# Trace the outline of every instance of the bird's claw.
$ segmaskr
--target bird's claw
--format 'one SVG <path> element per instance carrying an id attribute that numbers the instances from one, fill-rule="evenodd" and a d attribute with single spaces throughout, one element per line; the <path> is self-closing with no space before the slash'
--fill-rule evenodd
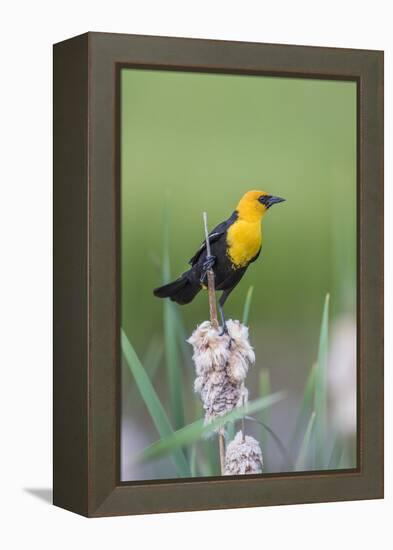
<path id="1" fill-rule="evenodd" d="M 205 261 L 202 265 L 202 274 L 200 278 L 200 282 L 203 283 L 206 277 L 207 273 L 208 270 L 212 268 L 216 261 L 216 257 L 212 255 L 208 256 L 207 256 Z"/>
<path id="2" fill-rule="evenodd" d="M 231 349 L 232 343 L 234 342 L 234 338 L 232 338 L 230 334 L 227 326 L 225 322 L 220 333 L 219 332 L 219 336 L 223 336 L 225 335 L 229 336 L 228 347 L 228 349 Z"/>
<path id="3" fill-rule="evenodd" d="M 221 330 L 219 334 L 219 336 L 223 336 L 224 334 L 229 335 L 229 332 L 226 324 L 224 321 L 224 323 Z"/>
<path id="4" fill-rule="evenodd" d="M 215 256 L 211 255 L 209 256 L 207 256 L 205 261 L 202 265 L 203 270 L 206 271 L 210 269 L 215 264 L 216 258 Z"/>

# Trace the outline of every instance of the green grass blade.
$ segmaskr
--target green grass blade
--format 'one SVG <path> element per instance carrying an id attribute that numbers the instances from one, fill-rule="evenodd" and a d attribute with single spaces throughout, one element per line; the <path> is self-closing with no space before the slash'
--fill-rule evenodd
<path id="1" fill-rule="evenodd" d="M 237 420 L 245 416 L 256 412 L 271 406 L 285 397 L 284 392 L 279 392 L 266 397 L 260 398 L 247 404 L 243 407 L 236 408 L 224 416 L 218 418 L 206 426 L 203 419 L 198 420 L 163 438 L 144 449 L 140 456 L 141 460 L 149 459 L 160 456 L 173 451 L 175 449 L 183 447 L 192 444 L 206 434 L 211 432 L 229 422 Z"/>
<path id="2" fill-rule="evenodd" d="M 235 423 L 233 422 L 229 422 L 226 429 L 226 443 L 229 444 L 234 438 L 236 434 Z"/>
<path id="3" fill-rule="evenodd" d="M 317 364 L 315 363 L 311 368 L 307 379 L 305 388 L 299 410 L 296 420 L 295 427 L 292 435 L 290 448 L 293 449 L 297 442 L 300 438 L 301 433 L 303 433 L 306 428 L 309 417 L 312 411 L 315 391 L 315 383 Z"/>
<path id="4" fill-rule="evenodd" d="M 317 365 L 316 371 L 314 400 L 316 416 L 315 430 L 316 444 L 316 467 L 320 469 L 325 467 L 327 458 L 326 453 L 327 421 L 327 373 L 328 351 L 328 335 L 329 313 L 329 294 L 327 294 L 325 300 L 321 324 L 319 341 Z"/>
<path id="5" fill-rule="evenodd" d="M 191 448 L 190 455 L 190 467 L 191 475 L 192 477 L 196 477 L 198 476 L 197 467 L 197 445 L 193 444 Z"/>
<path id="6" fill-rule="evenodd" d="M 276 433 L 266 424 L 262 421 L 250 416 L 246 416 L 245 419 L 258 423 L 262 427 L 264 432 L 266 432 L 274 440 L 281 455 L 284 461 L 284 471 L 293 471 L 293 465 L 292 460 L 288 451 L 282 441 Z M 264 453 L 264 449 L 261 444 L 262 455 Z M 268 471 L 266 467 L 264 468 L 265 474 Z M 264 457 L 264 464 L 265 462 L 265 455 Z"/>
<path id="7" fill-rule="evenodd" d="M 153 387 L 148 375 L 142 365 L 134 349 L 123 330 L 121 332 L 121 344 L 124 356 L 129 367 L 134 377 L 137 386 L 148 410 L 159 435 L 163 438 L 171 436 L 174 432 L 172 427 L 159 398 Z M 183 453 L 179 447 L 171 451 L 172 457 L 179 474 L 183 477 L 190 477 L 190 469 Z"/>
<path id="8" fill-rule="evenodd" d="M 174 308 L 177 306 L 168 300 L 164 300 L 164 331 L 165 353 L 165 360 L 167 372 L 170 405 L 171 409 L 171 415 L 175 428 L 178 429 L 184 425 L 184 410 L 182 392 L 182 379 L 181 364 L 177 338 L 177 326 Z"/>
<path id="9" fill-rule="evenodd" d="M 311 440 L 311 436 L 316 416 L 315 412 L 313 411 L 310 417 L 304 436 L 296 462 L 295 469 L 296 471 L 300 471 L 305 470 L 306 466 L 307 458 L 310 453 L 309 449 Z"/>
<path id="10" fill-rule="evenodd" d="M 184 425 L 184 410 L 182 392 L 182 377 L 181 364 L 178 343 L 178 325 L 175 308 L 175 304 L 168 299 L 165 299 L 163 305 L 164 342 L 165 348 L 165 364 L 166 364 L 170 406 L 171 410 L 171 417 L 176 430 Z M 162 276 L 163 284 L 169 283 L 171 275 L 170 272 L 169 247 L 169 216 L 166 210 L 164 217 L 163 240 L 163 253 Z"/>
<path id="11" fill-rule="evenodd" d="M 148 375 L 151 382 L 153 382 L 163 357 L 163 346 L 161 341 L 157 338 L 153 337 L 145 353 L 141 362 L 145 369 Z M 137 385 L 133 384 L 129 394 L 129 398 L 134 402 L 134 394 L 139 391 Z M 136 400 L 136 406 L 143 405 L 143 400 Z M 128 363 L 124 361 L 126 364 Z M 128 369 L 128 365 L 126 368 Z"/>
<path id="12" fill-rule="evenodd" d="M 349 452 L 347 444 L 344 442 L 343 444 L 341 456 L 338 465 L 338 469 L 346 469 L 353 466 L 354 465 L 350 464 L 349 456 Z"/>
<path id="13" fill-rule="evenodd" d="M 164 285 L 170 282 L 171 273 L 170 272 L 170 267 L 169 244 L 169 213 L 166 207 L 163 214 L 163 246 L 162 269 L 162 280 Z"/>
<path id="14" fill-rule="evenodd" d="M 270 372 L 266 369 L 261 369 L 259 377 L 259 393 L 260 397 L 264 397 L 271 394 Z M 262 452 L 266 451 L 268 443 L 268 434 L 264 427 L 261 431 L 261 442 Z M 269 424 L 269 414 L 268 409 L 264 409 L 262 413 L 260 413 L 260 418 L 264 424 Z M 267 464 L 265 459 L 265 469 L 267 468 Z"/>
<path id="15" fill-rule="evenodd" d="M 143 355 L 142 363 L 145 367 L 151 381 L 153 381 L 155 377 L 157 371 L 163 357 L 163 346 L 161 341 L 157 337 L 153 337 L 150 342 L 145 354 Z"/>
<path id="16" fill-rule="evenodd" d="M 182 358 L 184 363 L 188 368 L 193 369 L 191 346 L 187 342 L 188 336 L 179 307 L 174 308 L 176 318 L 177 328 L 178 343 L 181 353 Z"/>
<path id="17" fill-rule="evenodd" d="M 220 468 L 219 457 L 217 451 L 217 443 L 215 439 L 205 439 L 198 441 L 198 449 L 201 451 L 199 455 L 198 466 L 201 475 L 206 476 L 220 475 Z M 194 398 L 194 417 L 196 421 L 204 415 L 203 407 L 199 398 Z"/>
<path id="18" fill-rule="evenodd" d="M 337 436 L 336 437 L 332 450 L 329 461 L 327 467 L 327 469 L 338 469 L 339 467 L 344 448 L 343 443 L 341 437 Z"/>
<path id="19" fill-rule="evenodd" d="M 253 286 L 250 286 L 247 293 L 245 301 L 243 310 L 242 321 L 243 325 L 247 325 L 249 318 L 250 308 L 252 299 L 253 291 L 254 290 Z"/>
<path id="20" fill-rule="evenodd" d="M 201 476 L 205 476 L 206 477 L 216 475 L 220 475 L 220 471 L 219 458 L 215 447 L 214 450 L 214 457 L 213 454 L 213 446 L 211 445 L 212 441 L 205 440 L 198 443 L 199 450 L 202 450 L 198 458 L 198 470 Z"/>

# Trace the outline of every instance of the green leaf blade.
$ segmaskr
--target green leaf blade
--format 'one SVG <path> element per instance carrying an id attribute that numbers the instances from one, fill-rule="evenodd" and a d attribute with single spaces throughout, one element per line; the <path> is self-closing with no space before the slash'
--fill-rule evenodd
<path id="1" fill-rule="evenodd" d="M 312 432 L 314 425 L 316 415 L 314 411 L 313 411 L 310 417 L 304 436 L 300 449 L 296 463 L 295 468 L 296 471 L 304 471 L 306 464 L 307 456 L 309 456 L 309 450 L 311 439 Z"/>
<path id="2" fill-rule="evenodd" d="M 184 408 L 182 394 L 182 379 L 180 355 L 178 345 L 176 316 L 174 309 L 176 306 L 170 301 L 166 299 L 163 306 L 164 310 L 164 327 L 165 359 L 167 372 L 169 391 L 169 395 L 173 422 L 176 429 L 184 426 Z"/>
<path id="3" fill-rule="evenodd" d="M 243 325 L 247 325 L 248 323 L 251 304 L 253 293 L 254 287 L 250 286 L 246 295 L 246 297 L 243 309 L 242 322 Z"/>
<path id="4" fill-rule="evenodd" d="M 259 376 L 259 393 L 260 397 L 265 397 L 271 394 L 271 388 L 270 375 L 269 370 L 265 369 L 261 369 Z M 261 433 L 261 442 L 262 452 L 266 452 L 267 447 L 268 443 L 268 432 L 262 426 Z M 268 407 L 260 414 L 260 418 L 264 424 L 269 424 L 269 416 Z M 267 469 L 267 462 L 265 457 L 265 472 Z"/>
<path id="5" fill-rule="evenodd" d="M 322 317 L 319 340 L 317 365 L 315 379 L 315 392 L 314 397 L 316 417 L 315 427 L 316 445 L 316 467 L 321 469 L 325 467 L 326 457 L 327 418 L 327 380 L 328 358 L 328 337 L 329 315 L 329 305 L 330 297 L 328 293 L 325 299 Z"/>
<path id="6" fill-rule="evenodd" d="M 171 415 L 175 428 L 178 429 L 184 426 L 185 421 L 184 416 L 184 409 L 182 391 L 182 376 L 181 363 L 178 342 L 179 334 L 178 327 L 179 323 L 176 313 L 176 305 L 168 299 L 165 299 L 163 305 L 164 345 L 165 343 L 165 362 L 166 366 L 169 391 L 169 396 L 171 411 Z M 163 252 L 162 275 L 163 284 L 169 283 L 171 275 L 170 270 L 169 239 L 169 214 L 165 210 L 164 215 L 163 242 Z"/>
<path id="7" fill-rule="evenodd" d="M 123 353 L 127 364 L 133 375 L 138 388 L 155 426 L 160 437 L 168 437 L 174 433 L 173 429 L 158 396 L 153 387 L 149 377 L 142 365 L 132 345 L 128 339 L 123 329 L 121 332 L 121 344 Z M 172 453 L 174 462 L 179 474 L 183 477 L 190 477 L 190 471 L 189 466 L 181 449 L 174 449 Z"/>
<path id="8" fill-rule="evenodd" d="M 300 405 L 299 411 L 296 418 L 295 426 L 291 440 L 291 447 L 292 449 L 300 438 L 301 433 L 303 433 L 307 426 L 308 421 L 314 405 L 315 383 L 317 365 L 315 362 L 312 366 L 308 375 L 305 388 Z"/>
<path id="9" fill-rule="evenodd" d="M 161 456 L 176 449 L 192 444 L 204 435 L 217 429 L 229 422 L 233 422 L 245 416 L 271 406 L 284 398 L 285 392 L 278 392 L 269 396 L 258 399 L 241 407 L 236 408 L 229 413 L 216 419 L 205 426 L 203 419 L 198 420 L 161 439 L 144 449 L 140 456 L 140 460 L 145 460 Z"/>

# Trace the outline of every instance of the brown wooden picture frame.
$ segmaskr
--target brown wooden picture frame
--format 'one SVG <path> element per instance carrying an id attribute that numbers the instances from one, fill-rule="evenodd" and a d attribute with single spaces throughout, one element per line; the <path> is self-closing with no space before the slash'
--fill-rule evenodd
<path id="1" fill-rule="evenodd" d="M 363 499 L 383 498 L 383 52 L 373 51 L 97 33 L 87 33 L 54 45 L 54 465 L 54 504 L 89 517 Z M 119 216 L 118 77 L 121 66 L 207 72 L 353 80 L 357 82 L 358 114 L 357 181 L 358 303 L 358 466 L 356 470 L 347 470 L 250 476 L 128 482 L 120 482 L 119 467 Z"/>

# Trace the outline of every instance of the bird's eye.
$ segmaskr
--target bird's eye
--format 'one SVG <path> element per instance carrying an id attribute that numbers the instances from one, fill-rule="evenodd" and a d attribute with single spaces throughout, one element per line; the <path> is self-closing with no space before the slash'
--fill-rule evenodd
<path id="1" fill-rule="evenodd" d="M 267 205 L 268 202 L 271 197 L 270 195 L 261 195 L 258 199 L 259 202 L 265 205 Z"/>

